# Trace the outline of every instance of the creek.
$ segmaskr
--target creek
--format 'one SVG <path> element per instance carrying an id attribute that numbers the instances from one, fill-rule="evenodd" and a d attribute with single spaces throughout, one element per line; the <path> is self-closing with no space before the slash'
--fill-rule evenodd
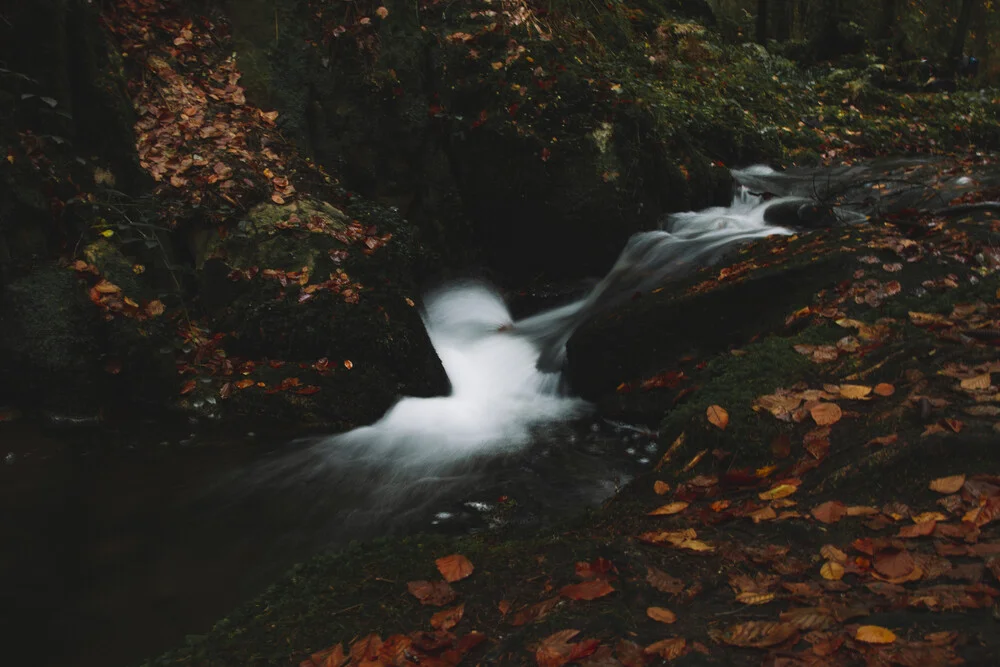
<path id="1" fill-rule="evenodd" d="M 671 216 L 665 230 L 640 233 L 632 238 L 611 271 L 582 297 L 515 321 L 498 291 L 479 282 L 457 283 L 428 294 L 423 303 L 424 322 L 453 386 L 449 397 L 401 399 L 379 422 L 344 434 L 241 433 L 153 421 L 52 430 L 25 420 L 0 423 L 0 528 L 5 546 L 0 562 L 0 623 L 8 637 L 5 653 L 42 665 L 130 665 L 206 630 L 229 610 L 256 595 L 294 563 L 353 540 L 426 531 L 457 534 L 500 527 L 556 525 L 599 505 L 658 459 L 660 448 L 651 426 L 608 423 L 568 391 L 559 375 L 567 340 L 583 320 L 664 281 L 713 262 L 739 243 L 796 229 L 858 223 L 891 200 L 885 188 L 872 189 L 886 171 L 783 172 L 757 167 L 733 172 L 739 184 L 731 206 Z M 948 182 L 957 191 L 968 186 L 957 177 Z M 901 194 L 895 208 L 914 205 Z M 914 194 L 926 203 L 926 187 Z"/>

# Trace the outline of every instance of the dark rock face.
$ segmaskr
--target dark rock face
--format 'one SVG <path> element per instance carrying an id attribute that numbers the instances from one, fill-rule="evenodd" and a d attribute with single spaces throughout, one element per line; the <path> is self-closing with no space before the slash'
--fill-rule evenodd
<path id="1" fill-rule="evenodd" d="M 285 126 L 323 162 L 343 174 L 347 185 L 369 198 L 397 207 L 421 228 L 425 240 L 453 267 L 485 262 L 504 283 L 522 284 L 535 279 L 571 279 L 604 273 L 631 233 L 653 227 L 664 213 L 723 203 L 729 195 L 729 176 L 691 146 L 671 145 L 653 112 L 593 82 L 619 78 L 601 59 L 576 62 L 562 46 L 518 34 L 529 50 L 514 51 L 519 66 L 527 56 L 536 69 L 524 76 L 489 63 L 509 46 L 500 33 L 476 42 L 477 59 L 470 59 L 468 45 L 442 38 L 449 30 L 461 35 L 464 8 L 455 6 L 441 19 L 427 12 L 417 16 L 405 2 L 386 2 L 389 17 L 371 34 L 330 39 L 324 48 L 306 47 L 306 39 L 321 39 L 298 5 L 291 3 L 280 20 L 288 28 L 279 48 L 263 53 L 261 35 L 273 36 L 272 15 L 254 10 L 252 2 L 231 5 L 235 39 L 243 46 L 239 56 L 254 72 L 246 80 L 250 97 L 275 100 L 288 112 Z M 673 3 L 700 16 L 703 3 Z"/>

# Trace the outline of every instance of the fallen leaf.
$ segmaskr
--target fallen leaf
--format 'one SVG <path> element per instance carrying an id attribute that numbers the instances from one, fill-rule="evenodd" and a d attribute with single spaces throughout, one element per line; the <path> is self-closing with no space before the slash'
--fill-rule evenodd
<path id="1" fill-rule="evenodd" d="M 839 501 L 829 501 L 813 508 L 811 512 L 815 518 L 823 523 L 835 523 L 841 519 L 846 513 L 846 506 Z"/>
<path id="2" fill-rule="evenodd" d="M 609 594 L 616 590 L 604 579 L 594 579 L 578 583 L 565 586 L 559 591 L 561 595 L 573 600 L 593 600 Z"/>
<path id="3" fill-rule="evenodd" d="M 192 379 L 187 381 L 182 387 L 179 394 L 183 395 L 187 394 L 191 392 L 195 389 L 196 385 L 196 381 Z"/>
<path id="4" fill-rule="evenodd" d="M 828 561 L 821 566 L 820 573 L 823 578 L 832 581 L 836 581 L 841 580 L 845 573 L 845 569 L 843 565 L 834 561 Z"/>
<path id="5" fill-rule="evenodd" d="M 389 10 L 384 6 L 379 6 L 375 11 L 376 15 L 380 18 L 384 19 L 389 15 Z"/>
<path id="6" fill-rule="evenodd" d="M 736 595 L 736 601 L 751 606 L 767 604 L 775 599 L 776 595 L 773 593 L 761 593 L 748 591 L 746 592 L 742 592 Z"/>
<path id="7" fill-rule="evenodd" d="M 457 596 L 456 592 L 444 581 L 433 582 L 423 581 L 412 581 L 407 584 L 408 590 L 422 605 L 442 606 L 455 600 Z"/>
<path id="8" fill-rule="evenodd" d="M 543 639 L 536 650 L 535 656 L 538 667 L 560 667 L 569 662 L 572 646 L 568 641 L 579 634 L 579 630 L 567 629 L 555 633 Z"/>
<path id="9" fill-rule="evenodd" d="M 556 596 L 532 605 L 516 613 L 510 621 L 510 625 L 515 626 L 521 626 L 541 619 L 548 615 L 560 603 L 561 598 Z"/>
<path id="10" fill-rule="evenodd" d="M 458 554 L 453 554 L 448 556 L 440 558 L 435 561 L 437 568 L 443 577 L 447 582 L 452 583 L 463 579 L 471 575 L 474 569 L 473 565 L 465 556 Z"/>
<path id="11" fill-rule="evenodd" d="M 892 396 L 895 392 L 895 388 L 892 384 L 886 383 L 879 383 L 874 387 L 873 392 L 878 395 L 884 397 Z"/>
<path id="12" fill-rule="evenodd" d="M 677 618 L 676 614 L 668 609 L 660 607 L 648 607 L 646 613 L 649 618 L 662 623 L 669 624 L 676 622 Z"/>
<path id="13" fill-rule="evenodd" d="M 773 500 L 785 498 L 795 493 L 798 489 L 798 485 L 786 484 L 779 484 L 766 491 L 760 493 L 758 497 L 762 500 Z"/>
<path id="14" fill-rule="evenodd" d="M 930 482 L 929 488 L 934 491 L 943 494 L 950 494 L 955 493 L 961 489 L 965 483 L 966 479 L 965 474 L 944 477 L 935 479 Z"/>
<path id="15" fill-rule="evenodd" d="M 831 425 L 837 423 L 842 417 L 842 410 L 836 403 L 818 403 L 811 408 L 809 412 L 816 424 L 822 426 Z"/>
<path id="16" fill-rule="evenodd" d="M 797 630 L 793 624 L 764 621 L 749 621 L 728 628 L 721 635 L 721 640 L 728 644 L 742 647 L 765 648 L 782 643 L 797 635 Z"/>
<path id="17" fill-rule="evenodd" d="M 960 385 L 963 390 L 968 391 L 973 391 L 988 390 L 991 385 L 991 376 L 988 372 L 983 374 L 961 380 Z"/>
<path id="18" fill-rule="evenodd" d="M 685 638 L 675 637 L 658 641 L 644 648 L 642 652 L 646 655 L 658 655 L 668 662 L 680 656 L 685 652 L 686 646 L 686 642 Z M 637 664 L 645 664 L 644 660 Z"/>
<path id="19" fill-rule="evenodd" d="M 437 630 L 449 630 L 456 626 L 463 616 L 464 610 L 464 603 L 458 606 L 435 613 L 430 619 L 430 623 L 433 628 Z"/>
<path id="20" fill-rule="evenodd" d="M 855 639 L 864 643 L 877 644 L 886 644 L 893 643 L 896 639 L 896 635 L 891 631 L 881 626 L 869 625 L 864 625 L 857 628 Z"/>
<path id="21" fill-rule="evenodd" d="M 851 400 L 860 400 L 868 398 L 872 391 L 872 387 L 862 385 L 844 384 L 839 387 L 839 392 L 841 397 Z"/>
<path id="22" fill-rule="evenodd" d="M 729 416 L 727 411 L 719 405 L 712 405 L 707 408 L 706 413 L 709 422 L 720 429 L 725 430 L 729 422 Z"/>
<path id="23" fill-rule="evenodd" d="M 669 483 L 658 480 L 654 484 L 654 492 L 658 495 L 664 495 L 669 492 L 671 488 Z"/>
<path id="24" fill-rule="evenodd" d="M 657 508 L 649 512 L 648 515 L 653 516 L 665 516 L 677 514 L 683 511 L 689 506 L 689 502 L 679 501 L 675 501 Z"/>
<path id="25" fill-rule="evenodd" d="M 684 590 L 685 584 L 683 580 L 671 576 L 665 572 L 654 567 L 647 566 L 647 576 L 646 581 L 656 589 L 664 593 L 673 594 L 679 593 Z"/>

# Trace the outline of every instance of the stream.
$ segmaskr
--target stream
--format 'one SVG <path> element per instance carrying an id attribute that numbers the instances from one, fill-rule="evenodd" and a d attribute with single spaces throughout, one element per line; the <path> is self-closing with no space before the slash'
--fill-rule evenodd
<path id="1" fill-rule="evenodd" d="M 292 439 L 286 433 L 225 433 L 159 421 L 79 426 L 73 429 L 44 428 L 29 420 L 0 421 L 0 529 L 4 546 L 0 560 L 0 624 L 7 638 L 4 654 L 42 665 L 111 666 L 134 664 L 211 627 L 216 620 L 260 592 L 296 562 L 353 540 L 426 531 L 460 534 L 505 526 L 554 526 L 599 505 L 659 458 L 656 436 L 647 426 L 609 423 L 568 392 L 559 375 L 567 339 L 582 321 L 656 284 L 711 263 L 735 245 L 761 237 L 815 227 L 863 223 L 866 216 L 919 205 L 932 206 L 928 193 L 944 202 L 982 182 L 957 174 L 935 187 L 874 188 L 893 170 L 912 170 L 915 163 L 895 163 L 880 171 L 865 167 L 823 172 L 775 172 L 763 166 L 734 171 L 737 185 L 732 205 L 670 216 L 662 229 L 634 235 L 609 273 L 581 297 L 518 320 L 512 317 L 502 296 L 490 286 L 474 282 L 453 284 L 427 295 L 422 305 L 425 325 L 453 386 L 450 396 L 402 399 L 380 421 L 344 434 L 320 434 Z"/>

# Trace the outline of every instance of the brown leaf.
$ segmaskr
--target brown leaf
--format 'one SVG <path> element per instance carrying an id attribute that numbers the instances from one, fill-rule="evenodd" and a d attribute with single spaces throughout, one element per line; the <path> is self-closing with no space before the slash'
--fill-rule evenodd
<path id="1" fill-rule="evenodd" d="M 851 400 L 863 400 L 868 398 L 872 391 L 872 387 L 861 385 L 845 384 L 840 386 L 839 391 L 841 397 Z"/>
<path id="2" fill-rule="evenodd" d="M 654 482 L 654 492 L 658 495 L 664 495 L 669 492 L 671 488 L 669 483 L 658 480 Z"/>
<path id="3" fill-rule="evenodd" d="M 831 630 L 839 624 L 838 620 L 833 616 L 830 610 L 823 607 L 808 607 L 791 609 L 780 614 L 781 621 L 793 624 L 798 630 L 806 632 Z"/>
<path id="4" fill-rule="evenodd" d="M 765 648 L 782 643 L 797 635 L 796 627 L 790 623 L 781 623 L 765 621 L 750 621 L 730 627 L 721 634 L 722 641 L 728 644 L 742 647 Z"/>
<path id="5" fill-rule="evenodd" d="M 916 565 L 912 557 L 908 551 L 899 549 L 885 549 L 876 553 L 873 564 L 874 569 L 885 578 L 893 580 L 909 575 L 914 569 Z"/>
<path id="6" fill-rule="evenodd" d="M 846 513 L 846 506 L 839 501 L 829 501 L 817 506 L 811 510 L 812 515 L 818 520 L 824 523 L 835 523 L 841 519 Z"/>
<path id="7" fill-rule="evenodd" d="M 824 403 L 822 402 L 815 405 L 809 410 L 810 414 L 817 425 L 823 426 L 835 424 L 842 418 L 842 410 L 836 403 Z"/>
<path id="8" fill-rule="evenodd" d="M 658 655 L 668 662 L 684 654 L 686 647 L 686 642 L 685 638 L 675 637 L 658 641 L 644 648 L 643 653 L 647 655 Z"/>
<path id="9" fill-rule="evenodd" d="M 875 394 L 883 397 L 887 397 L 893 395 L 895 391 L 895 387 L 891 384 L 887 383 L 880 383 L 875 386 L 873 390 Z"/>
<path id="10" fill-rule="evenodd" d="M 593 600 L 602 597 L 611 593 L 615 590 L 606 580 L 600 579 L 593 579 L 565 586 L 560 591 L 561 595 L 573 600 Z"/>
<path id="11" fill-rule="evenodd" d="M 991 387 L 991 376 L 989 373 L 985 373 L 972 377 L 961 380 L 960 385 L 963 390 L 972 392 L 976 391 L 987 390 Z"/>
<path id="12" fill-rule="evenodd" d="M 430 620 L 431 626 L 437 630 L 449 630 L 456 626 L 461 619 L 464 613 L 464 603 L 455 607 L 438 612 L 433 615 Z"/>
<path id="13" fill-rule="evenodd" d="M 464 579 L 472 574 L 474 567 L 472 563 L 464 556 L 459 554 L 453 554 L 435 560 L 436 567 L 447 582 L 452 583 Z"/>
<path id="14" fill-rule="evenodd" d="M 929 486 L 931 490 L 943 494 L 950 494 L 955 493 L 961 489 L 965 483 L 966 479 L 965 474 L 944 477 L 935 479 L 931 481 Z"/>
<path id="15" fill-rule="evenodd" d="M 555 633 L 543 639 L 536 650 L 536 661 L 539 667 L 560 667 L 569 661 L 572 648 L 569 640 L 579 634 L 579 630 L 567 629 Z"/>
<path id="16" fill-rule="evenodd" d="M 409 592 L 415 597 L 424 605 L 440 606 L 451 603 L 457 596 L 456 592 L 444 581 L 433 582 L 423 581 L 412 581 L 407 584 Z"/>
<path id="17" fill-rule="evenodd" d="M 706 413 L 709 422 L 720 429 L 725 430 L 729 422 L 729 416 L 727 411 L 719 405 L 712 405 L 707 408 Z"/>
<path id="18" fill-rule="evenodd" d="M 656 589 L 664 593 L 673 594 L 677 594 L 684 590 L 685 584 L 683 580 L 671 576 L 665 572 L 654 567 L 647 566 L 647 576 L 646 581 Z"/>
<path id="19" fill-rule="evenodd" d="M 653 516 L 667 516 L 677 514 L 685 510 L 689 506 L 689 502 L 679 501 L 675 501 L 657 508 L 649 512 L 648 515 Z"/>
<path id="20" fill-rule="evenodd" d="M 745 591 L 736 595 L 736 601 L 751 606 L 767 604 L 775 599 L 775 593 L 768 593 Z"/>
<path id="21" fill-rule="evenodd" d="M 676 614 L 668 609 L 661 607 L 648 607 L 646 613 L 649 618 L 662 623 L 669 624 L 676 622 L 677 618 Z"/>
<path id="22" fill-rule="evenodd" d="M 771 446 L 772 455 L 777 459 L 787 458 L 791 453 L 791 441 L 788 435 L 783 432 L 772 441 Z"/>
<path id="23" fill-rule="evenodd" d="M 379 635 L 375 633 L 372 633 L 360 639 L 359 639 L 351 645 L 350 654 L 352 661 L 357 662 L 369 661 L 374 662 L 378 660 L 378 653 L 383 643 Z"/>
<path id="24" fill-rule="evenodd" d="M 798 489 L 798 485 L 788 484 L 779 484 L 766 491 L 762 492 L 758 495 L 761 500 L 773 500 L 785 498 L 795 493 Z"/>
<path id="25" fill-rule="evenodd" d="M 560 602 L 560 597 L 556 596 L 540 602 L 521 610 L 514 615 L 510 621 L 510 625 L 515 626 L 520 626 L 540 620 L 549 614 Z"/>

